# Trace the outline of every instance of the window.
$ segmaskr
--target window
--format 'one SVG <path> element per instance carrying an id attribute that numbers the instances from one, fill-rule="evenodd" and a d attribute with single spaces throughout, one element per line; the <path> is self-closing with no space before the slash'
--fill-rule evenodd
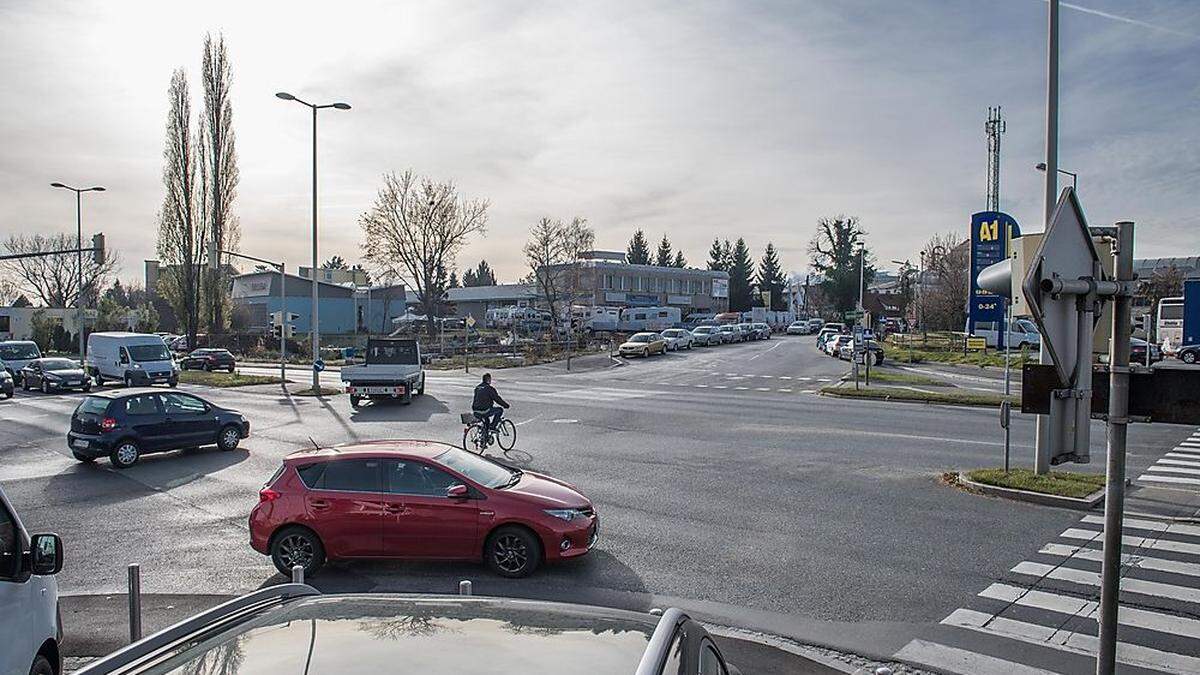
<path id="1" fill-rule="evenodd" d="M 451 475 L 420 462 L 405 460 L 390 460 L 384 462 L 385 491 L 394 494 L 445 497 L 447 488 L 461 482 Z"/>
<path id="2" fill-rule="evenodd" d="M 686 635 L 682 627 L 677 628 L 670 645 L 668 649 L 668 654 L 661 672 L 665 674 L 674 675 L 681 672 L 683 660 L 684 648 L 684 642 Z"/>
<path id="3" fill-rule="evenodd" d="M 171 357 L 164 343 L 160 341 L 155 344 L 139 345 L 130 345 L 127 353 L 132 356 L 133 360 L 141 362 L 171 360 Z"/>
<path id="4" fill-rule="evenodd" d="M 0 317 L 0 332 L 11 332 L 10 322 L 10 318 L 7 314 Z"/>
<path id="5" fill-rule="evenodd" d="M 76 412 L 101 415 L 106 412 L 110 402 L 108 399 L 96 396 L 88 396 L 82 401 Z"/>
<path id="6" fill-rule="evenodd" d="M 164 411 L 168 414 L 203 414 L 207 411 L 207 407 L 205 403 L 196 397 L 185 394 L 175 393 L 161 394 Z"/>
<path id="7" fill-rule="evenodd" d="M 700 652 L 699 665 L 699 675 L 725 675 L 726 671 L 723 665 L 720 657 L 714 646 L 706 640 L 705 640 Z"/>
<path id="8" fill-rule="evenodd" d="M 311 489 L 359 492 L 380 492 L 380 460 L 372 459 L 347 459 L 326 462 L 321 465 L 320 475 L 316 477 L 310 485 L 305 473 L 301 473 L 301 477 Z M 309 475 L 315 474 L 317 470 L 310 470 Z"/>
<path id="9" fill-rule="evenodd" d="M 477 483 L 494 488 L 510 483 L 517 472 L 481 456 L 457 448 L 453 448 L 434 458 L 440 463 L 466 476 Z"/>
<path id="10" fill-rule="evenodd" d="M 125 399 L 125 406 L 126 414 L 133 416 L 158 414 L 159 410 L 155 395 L 140 395 Z"/>
<path id="11" fill-rule="evenodd" d="M 0 503 L 0 579 L 17 577 L 21 570 L 21 544 L 19 530 L 13 517 L 4 506 Z"/>

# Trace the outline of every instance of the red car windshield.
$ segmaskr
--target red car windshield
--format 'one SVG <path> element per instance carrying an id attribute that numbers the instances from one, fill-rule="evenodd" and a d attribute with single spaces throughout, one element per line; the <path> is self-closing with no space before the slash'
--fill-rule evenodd
<path id="1" fill-rule="evenodd" d="M 457 448 L 452 448 L 434 458 L 441 464 L 464 475 L 473 481 L 490 488 L 500 488 L 513 484 L 522 475 L 520 471 L 510 469 L 480 456 Z"/>

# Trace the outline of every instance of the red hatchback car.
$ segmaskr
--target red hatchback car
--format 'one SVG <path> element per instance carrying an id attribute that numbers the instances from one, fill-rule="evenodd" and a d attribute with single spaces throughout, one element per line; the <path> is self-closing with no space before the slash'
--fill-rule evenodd
<path id="1" fill-rule="evenodd" d="M 376 441 L 291 453 L 260 493 L 260 500 L 249 517 L 252 548 L 271 557 L 279 572 L 289 576 L 294 565 L 302 565 L 307 575 L 316 572 L 326 560 L 369 558 L 433 559 L 485 561 L 498 575 L 523 578 L 543 562 L 584 556 L 597 541 L 598 521 L 591 502 L 572 486 L 547 476 L 513 469 L 448 444 L 426 441 Z"/>

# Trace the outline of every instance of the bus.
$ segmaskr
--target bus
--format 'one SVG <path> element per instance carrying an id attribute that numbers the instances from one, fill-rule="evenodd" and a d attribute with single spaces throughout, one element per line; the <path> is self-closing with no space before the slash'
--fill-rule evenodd
<path id="1" fill-rule="evenodd" d="M 1184 303 L 1184 297 L 1169 297 L 1160 299 L 1157 307 L 1156 326 L 1156 341 L 1162 346 L 1164 353 L 1172 356 L 1181 344 L 1183 331 Z"/>

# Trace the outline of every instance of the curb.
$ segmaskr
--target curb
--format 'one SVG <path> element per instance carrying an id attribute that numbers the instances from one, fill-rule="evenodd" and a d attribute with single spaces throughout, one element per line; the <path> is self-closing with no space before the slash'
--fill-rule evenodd
<path id="1" fill-rule="evenodd" d="M 828 396 L 845 400 L 888 402 L 904 403 L 939 406 L 960 407 L 967 407 L 981 409 L 995 409 L 997 405 L 990 403 L 981 403 L 965 401 L 936 401 L 918 398 L 894 397 L 890 395 L 876 396 L 857 396 L 838 393 L 838 387 L 819 389 L 819 395 Z"/>
<path id="2" fill-rule="evenodd" d="M 957 476 L 960 484 L 980 493 L 988 495 L 1049 506 L 1085 511 L 1091 510 L 1104 501 L 1105 490 L 1101 489 L 1083 498 L 1075 498 L 1027 491 L 990 485 L 976 482 L 969 479 L 965 473 L 959 472 Z"/>

